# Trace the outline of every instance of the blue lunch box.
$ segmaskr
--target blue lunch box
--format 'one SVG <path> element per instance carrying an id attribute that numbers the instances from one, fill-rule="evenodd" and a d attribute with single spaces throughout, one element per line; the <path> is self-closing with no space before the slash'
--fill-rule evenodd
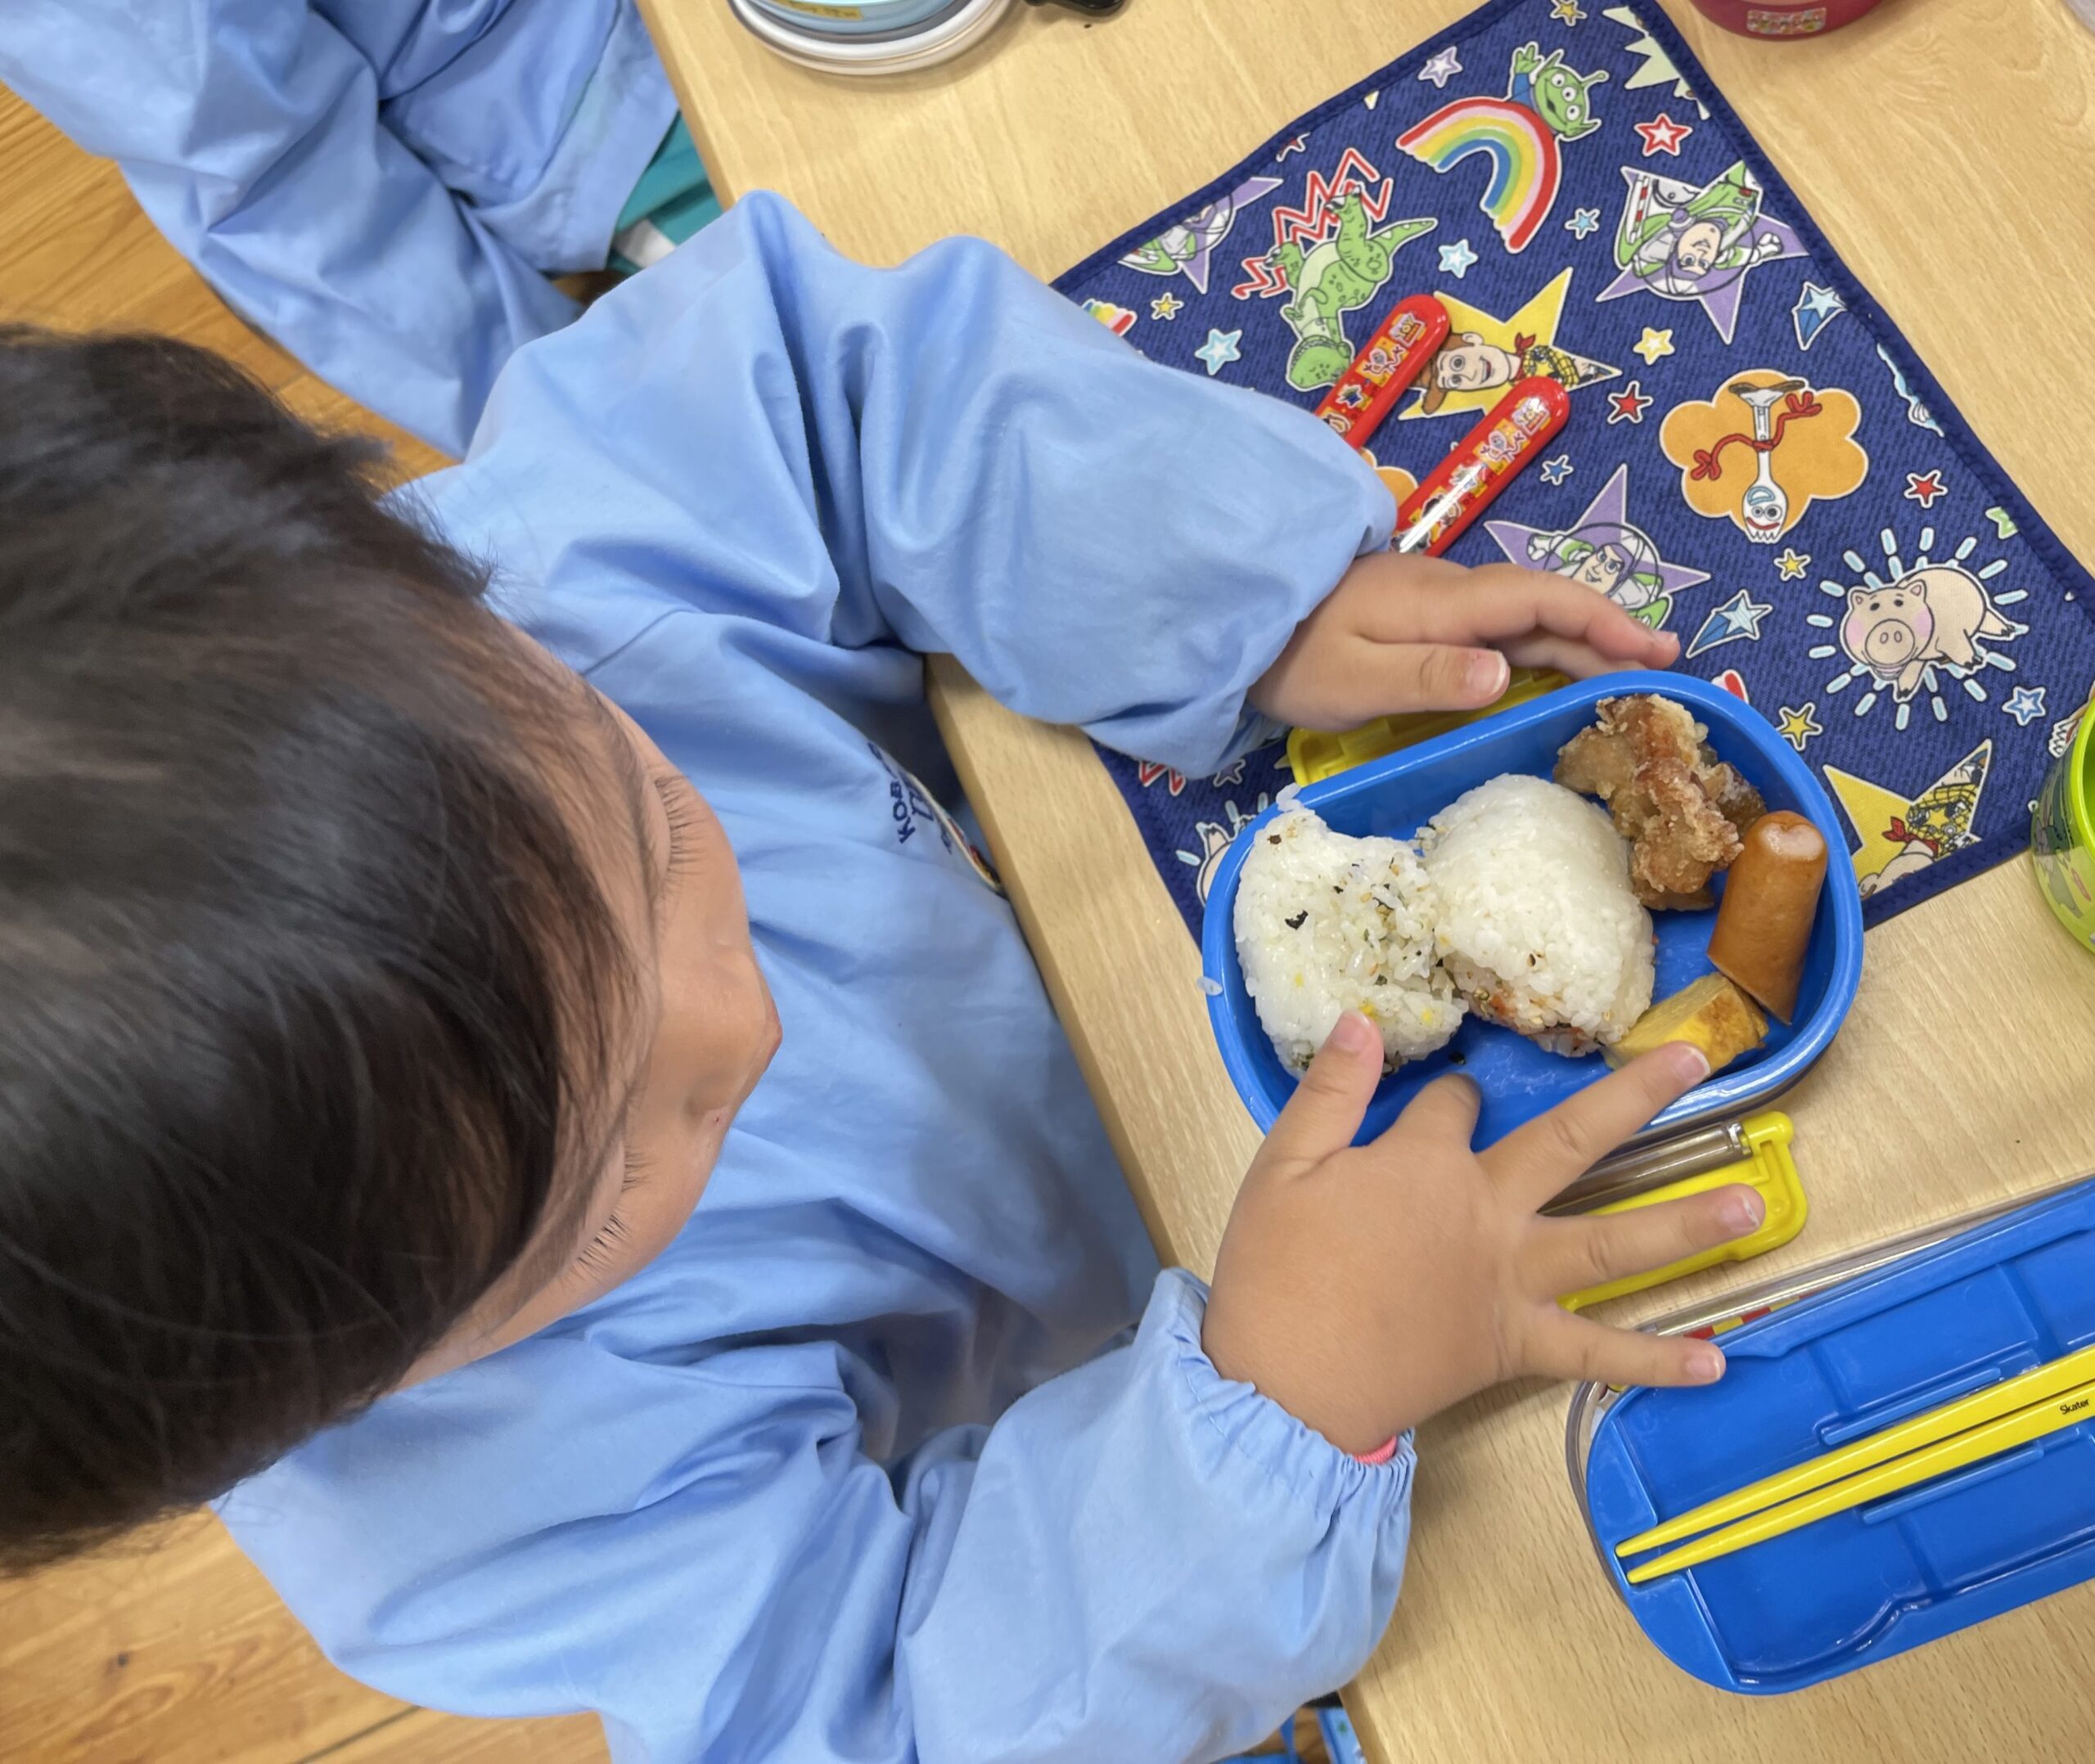
<path id="1" fill-rule="evenodd" d="M 1304 787 L 1297 799 L 1340 833 L 1408 837 L 1461 794 L 1503 772 L 1550 775 L 1561 747 L 1594 721 L 1601 699 L 1651 691 L 1680 703 L 1708 727 L 1710 744 L 1760 792 L 1769 809 L 1792 809 L 1812 821 L 1827 838 L 1831 860 L 1809 944 L 1798 1004 L 1791 1025 L 1771 1022 L 1768 1042 L 1671 1105 L 1637 1139 L 1642 1145 L 1763 1107 L 1802 1075 L 1831 1042 L 1860 983 L 1863 947 L 1862 907 L 1833 807 L 1817 778 L 1759 713 L 1723 689 L 1687 676 L 1656 672 L 1622 673 L 1566 686 L 1532 701 Z M 1449 1070 L 1465 1070 L 1483 1092 L 1476 1144 L 1490 1144 L 1605 1074 L 1601 1058 L 1568 1059 L 1543 1051 L 1514 1033 L 1471 1017 L 1447 1048 L 1384 1077 L 1365 1119 L 1361 1140 L 1381 1134 L 1421 1087 Z M 1219 865 L 1205 907 L 1201 952 L 1211 1024 L 1228 1074 L 1259 1127 L 1268 1129 L 1296 1086 L 1261 1027 L 1242 978 L 1233 938 L 1233 906 L 1241 863 L 1276 806 L 1241 830 Z M 1656 999 L 1669 997 L 1710 969 L 1705 954 L 1715 912 L 1656 912 Z"/>
<path id="2" fill-rule="evenodd" d="M 1581 1388 L 1573 1403 L 1568 1456 L 1602 1568 L 1647 1638 L 1675 1665 L 1713 1686 L 1750 1695 L 1787 1692 L 1821 1682 L 2095 1577 L 2095 1420 L 2081 1422 L 1962 1469 L 1642 1586 L 1629 1585 L 1613 1546 L 1692 1506 L 2095 1341 L 2095 1182 L 2083 1181 L 2050 1197 L 2012 1208 L 1808 1294 L 1721 1336 L 1729 1366 L 1721 1383 L 1695 1390 Z"/>

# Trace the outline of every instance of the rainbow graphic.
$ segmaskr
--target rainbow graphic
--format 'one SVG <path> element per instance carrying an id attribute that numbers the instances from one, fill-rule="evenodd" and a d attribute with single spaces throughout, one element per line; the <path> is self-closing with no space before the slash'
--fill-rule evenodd
<path id="1" fill-rule="evenodd" d="M 1090 298 L 1084 302 L 1084 310 L 1120 336 L 1125 336 L 1133 326 L 1138 316 L 1133 311 L 1097 298 Z"/>
<path id="2" fill-rule="evenodd" d="M 1444 173 L 1471 154 L 1487 154 L 1492 160 L 1491 176 L 1479 206 L 1494 223 L 1509 253 L 1519 253 L 1530 241 L 1551 209 L 1559 186 L 1561 169 L 1557 138 L 1536 114 L 1523 104 L 1489 97 L 1469 97 L 1450 102 L 1399 137 L 1398 147 L 1438 173 Z"/>

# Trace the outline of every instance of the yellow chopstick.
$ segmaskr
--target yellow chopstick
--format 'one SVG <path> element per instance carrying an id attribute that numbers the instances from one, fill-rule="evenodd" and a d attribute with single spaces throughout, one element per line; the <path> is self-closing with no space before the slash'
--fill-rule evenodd
<path id="1" fill-rule="evenodd" d="M 2094 1344 L 1858 1439 L 1849 1444 L 1720 1496 L 1628 1539 L 1614 1547 L 1617 1556 L 1637 1555 L 1737 1519 L 2044 1400 L 2095 1375 Z"/>
<path id="2" fill-rule="evenodd" d="M 2095 1415 L 2095 1379 L 2063 1393 L 1831 1485 L 1766 1509 L 1629 1570 L 1627 1578 L 1633 1585 L 1715 1559 L 2006 1451 Z"/>

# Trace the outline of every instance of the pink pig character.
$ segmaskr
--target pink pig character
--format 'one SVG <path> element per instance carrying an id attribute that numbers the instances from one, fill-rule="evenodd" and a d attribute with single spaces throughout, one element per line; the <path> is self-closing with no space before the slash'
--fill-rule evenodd
<path id="1" fill-rule="evenodd" d="M 1892 687 L 1895 701 L 1904 703 L 1920 691 L 1929 664 L 1940 662 L 1967 671 L 1982 663 L 1985 653 L 1977 639 L 2003 640 L 2021 635 L 2025 628 L 2011 622 L 1994 607 L 1980 580 L 1956 565 L 1940 565 L 1922 568 L 1881 588 L 1852 588 L 1840 633 L 1841 646 L 1851 659 Z"/>

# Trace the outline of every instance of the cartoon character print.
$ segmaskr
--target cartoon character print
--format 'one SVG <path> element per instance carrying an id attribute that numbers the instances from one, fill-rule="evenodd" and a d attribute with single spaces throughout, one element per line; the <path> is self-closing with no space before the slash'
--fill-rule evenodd
<path id="1" fill-rule="evenodd" d="M 1538 533 L 1529 542 L 1529 556 L 1550 572 L 1589 587 L 1631 612 L 1645 613 L 1664 596 L 1664 583 L 1656 569 L 1659 560 L 1656 545 L 1642 530 L 1624 523 L 1598 529 L 1574 529 L 1562 533 Z"/>
<path id="2" fill-rule="evenodd" d="M 1760 368 L 1733 377 L 1708 400 L 1685 403 L 1669 412 L 1661 425 L 1660 444 L 1668 459 L 1682 470 L 1681 488 L 1690 508 L 1709 518 L 1728 518 L 1753 543 L 1773 546 L 1796 525 L 1815 501 L 1845 497 L 1861 485 L 1868 473 L 1868 457 L 1856 436 L 1862 408 L 1852 394 L 1837 388 L 1813 388 L 1809 380 Z"/>
<path id="3" fill-rule="evenodd" d="M 1219 862 L 1239 832 L 1270 805 L 1270 795 L 1262 792 L 1248 813 L 1240 809 L 1234 800 L 1225 800 L 1223 806 L 1227 824 L 1203 821 L 1196 824 L 1195 835 L 1200 844 L 1196 851 L 1178 850 L 1175 854 L 1179 862 L 1195 869 L 1194 889 L 1197 901 L 1205 908 Z"/>
<path id="4" fill-rule="evenodd" d="M 1909 817 L 1895 817 L 1887 826 L 1886 836 L 1899 844 L 1898 852 L 1879 869 L 1858 879 L 1858 890 L 1866 899 L 1929 866 L 1943 856 L 1974 841 L 1963 808 L 1967 798 L 1976 801 L 1976 785 L 1966 778 L 1952 778 L 1916 799 Z"/>
<path id="5" fill-rule="evenodd" d="M 1710 579 L 1707 573 L 1666 561 L 1651 535 L 1628 519 L 1628 465 L 1619 467 L 1572 525 L 1560 531 L 1534 528 L 1509 520 L 1487 520 L 1486 530 L 1509 561 L 1577 581 L 1602 593 L 1655 629 L 1665 627 L 1676 596 Z"/>
<path id="6" fill-rule="evenodd" d="M 1700 304 L 1725 344 L 1732 341 L 1747 272 L 1758 265 L 1806 255 L 1793 230 L 1763 214 L 1761 187 L 1741 160 L 1710 182 L 1700 187 L 1638 168 L 1623 168 L 1628 190 L 1614 245 L 1614 259 L 1620 274 L 1597 299 L 1602 303 L 1642 290 L 1669 301 Z"/>
<path id="7" fill-rule="evenodd" d="M 1288 383 L 1298 390 L 1313 390 L 1337 383 L 1351 364 L 1353 348 L 1345 333 L 1345 315 L 1372 302 L 1390 279 L 1395 251 L 1439 224 L 1433 218 L 1390 220 L 1394 186 L 1363 153 L 1349 146 L 1330 173 L 1314 168 L 1307 175 L 1300 205 L 1276 204 L 1271 210 L 1272 244 L 1266 251 L 1241 259 L 1246 277 L 1231 290 L 1236 299 L 1286 297 L 1281 314 L 1297 338 L 1284 369 Z"/>
<path id="8" fill-rule="evenodd" d="M 1824 776 L 1861 843 L 1851 857 L 1860 893 L 1866 900 L 1905 881 L 1944 858 L 1977 842 L 1975 827 L 1990 767 L 1992 741 L 1985 740 L 1912 799 L 1829 765 Z"/>
<path id="9" fill-rule="evenodd" d="M 1589 364 L 1567 351 L 1540 341 L 1531 334 L 1516 334 L 1510 346 L 1488 342 L 1479 331 L 1453 334 L 1431 362 L 1420 407 L 1427 414 L 1437 414 L 1453 392 L 1494 390 L 1530 376 L 1552 378 L 1571 390 L 1586 381 Z"/>
<path id="10" fill-rule="evenodd" d="M 1507 99 L 1534 110 L 1556 136 L 1567 141 L 1581 138 L 1602 127 L 1602 120 L 1593 113 L 1591 90 L 1609 79 L 1606 70 L 1583 75 L 1564 64 L 1561 49 L 1543 56 L 1538 43 L 1531 42 L 1516 50 L 1512 59 Z"/>
<path id="11" fill-rule="evenodd" d="M 2009 639 L 2024 630 L 1997 611 L 1978 579 L 1955 565 L 1918 569 L 1882 587 L 1854 587 L 1849 592 L 1849 612 L 1840 628 L 1840 646 L 1850 659 L 1891 688 L 1896 703 L 1907 703 L 1919 691 L 1930 663 L 1941 662 L 1965 673 L 1985 664 L 1985 652 L 1980 638 Z"/>
<path id="12" fill-rule="evenodd" d="M 1207 291 L 1213 254 L 1228 236 L 1241 209 L 1282 186 L 1282 179 L 1260 176 L 1247 178 L 1237 187 L 1118 259 L 1122 265 L 1145 274 L 1166 277 L 1183 275 L 1201 295 Z"/>
<path id="13" fill-rule="evenodd" d="M 1845 559 L 1863 578 L 1854 585 L 1830 578 L 1820 583 L 1820 592 L 1844 602 L 1840 613 L 1810 614 L 1808 623 L 1835 632 L 1836 642 L 1816 646 L 1807 652 L 1813 659 L 1844 658 L 1850 665 L 1824 689 L 1836 695 L 1859 682 L 1867 688 L 1853 707 L 1855 716 L 1866 715 L 1888 691 L 1900 731 L 1908 727 L 1913 702 L 1925 694 L 1935 722 L 1948 722 L 1950 709 L 1941 693 L 1942 677 L 1961 686 L 1967 697 L 1983 704 L 1989 697 L 1978 677 L 1990 668 L 2014 673 L 2016 664 L 1996 648 L 2026 632 L 2000 609 L 2026 599 L 2026 591 L 2006 589 L 1996 594 L 1990 584 L 2008 568 L 2005 559 L 1971 569 L 1978 540 L 1967 538 L 1945 561 L 1934 560 L 1935 528 L 1921 531 L 1918 558 L 1910 567 L 1904 561 L 1895 535 L 1888 529 L 1880 537 L 1886 562 L 1881 574 L 1851 550 Z"/>
<path id="14" fill-rule="evenodd" d="M 1358 190 L 1349 190 L 1336 205 L 1336 227 L 1331 237 L 1305 250 L 1300 240 L 1282 241 L 1267 256 L 1291 297 L 1280 313 L 1298 339 L 1284 370 L 1290 385 L 1299 390 L 1312 390 L 1336 383 L 1350 365 L 1354 352 L 1345 330 L 1344 316 L 1367 304 L 1389 281 L 1394 253 L 1406 243 L 1435 228 L 1438 221 L 1429 218 L 1401 220 L 1378 229 L 1372 227 L 1365 203 Z"/>
<path id="15" fill-rule="evenodd" d="M 1618 376 L 1620 369 L 1575 353 L 1558 341 L 1558 331 L 1575 272 L 1567 268 L 1504 321 L 1444 291 L 1439 296 L 1454 328 L 1422 376 L 1417 399 L 1400 421 L 1489 408 L 1502 389 L 1530 375 L 1551 378 L 1571 391 Z"/>

